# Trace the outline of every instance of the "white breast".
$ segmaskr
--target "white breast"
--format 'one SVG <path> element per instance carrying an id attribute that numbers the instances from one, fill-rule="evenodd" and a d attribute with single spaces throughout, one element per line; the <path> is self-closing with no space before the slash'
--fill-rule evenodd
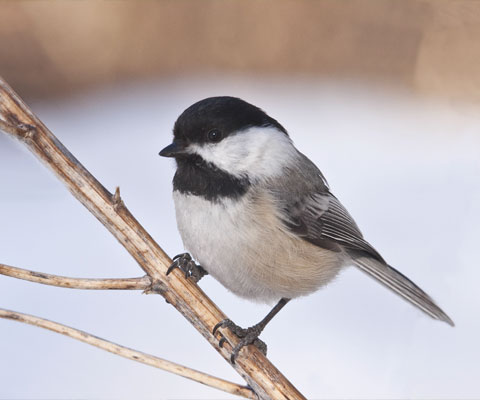
<path id="1" fill-rule="evenodd" d="M 214 203 L 198 196 L 183 194 L 175 190 L 174 195 L 177 223 L 185 247 L 198 262 L 214 277 L 235 294 L 253 300 L 268 302 L 278 301 L 281 297 L 291 298 L 308 294 L 330 281 L 337 273 L 342 265 L 342 260 L 338 253 L 319 248 L 297 237 L 286 229 L 278 217 L 278 213 L 271 198 L 266 195 L 259 196 L 251 191 L 238 200 L 224 199 Z"/>

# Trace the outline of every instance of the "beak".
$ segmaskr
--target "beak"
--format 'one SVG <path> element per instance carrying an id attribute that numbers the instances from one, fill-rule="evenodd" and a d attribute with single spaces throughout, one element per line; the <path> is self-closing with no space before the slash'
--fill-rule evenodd
<path id="1" fill-rule="evenodd" d="M 175 142 L 172 143 L 160 151 L 159 155 L 163 157 L 176 157 L 180 155 L 185 154 L 185 147 Z"/>

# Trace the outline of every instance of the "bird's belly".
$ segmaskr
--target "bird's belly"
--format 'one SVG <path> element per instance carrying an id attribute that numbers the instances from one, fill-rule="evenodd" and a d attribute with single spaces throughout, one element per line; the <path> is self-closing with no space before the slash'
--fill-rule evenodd
<path id="1" fill-rule="evenodd" d="M 342 258 L 338 253 L 315 246 L 297 237 L 287 230 L 277 215 L 277 211 L 268 198 L 262 199 L 246 195 L 239 199 L 224 199 L 213 203 L 198 196 L 183 194 L 175 190 L 174 197 L 178 227 L 185 247 L 202 266 L 228 289 L 241 297 L 270 303 L 283 297 L 292 298 L 311 293 L 331 280 L 342 266 Z"/>

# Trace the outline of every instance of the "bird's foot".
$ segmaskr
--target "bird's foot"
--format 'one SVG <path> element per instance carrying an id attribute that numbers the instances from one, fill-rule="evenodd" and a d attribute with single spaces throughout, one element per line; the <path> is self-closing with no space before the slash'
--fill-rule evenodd
<path id="1" fill-rule="evenodd" d="M 177 255 L 173 258 L 173 262 L 168 269 L 166 275 L 169 275 L 175 268 L 179 268 L 185 274 L 185 278 L 192 278 L 193 281 L 197 283 L 203 276 L 208 275 L 208 272 L 202 267 L 194 262 L 191 257 L 189 253 L 184 253 Z"/>
<path id="2" fill-rule="evenodd" d="M 246 329 L 240 327 L 233 322 L 229 319 L 225 319 L 216 325 L 213 330 L 214 335 L 219 328 L 227 328 L 239 338 L 240 340 L 237 345 L 233 348 L 230 360 L 234 364 L 237 357 L 241 349 L 246 346 L 252 344 L 256 346 L 265 356 L 267 352 L 267 344 L 258 338 L 264 327 L 264 325 L 260 323 Z M 219 346 L 222 347 L 226 340 L 226 338 L 222 337 L 219 342 Z"/>

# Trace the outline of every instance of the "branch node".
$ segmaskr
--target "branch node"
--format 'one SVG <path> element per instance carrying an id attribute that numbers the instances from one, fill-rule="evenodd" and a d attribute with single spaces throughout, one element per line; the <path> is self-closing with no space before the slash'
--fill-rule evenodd
<path id="1" fill-rule="evenodd" d="M 112 201 L 115 211 L 117 211 L 124 206 L 123 200 L 121 198 L 120 193 L 120 189 L 117 185 L 114 195 L 112 197 Z"/>
<path id="2" fill-rule="evenodd" d="M 24 139 L 28 141 L 34 139 L 37 132 L 37 130 L 35 126 L 29 124 L 23 123 L 21 123 L 17 125 L 17 129 L 19 133 L 20 136 Z"/>
<path id="3" fill-rule="evenodd" d="M 29 141 L 35 137 L 33 136 L 37 133 L 37 128 L 31 124 L 23 123 L 21 121 L 16 114 L 10 111 L 5 112 L 4 110 L 0 110 L 1 115 L 0 122 L 0 129 L 6 131 L 4 132 L 10 133 L 16 137 L 24 140 Z"/>
<path id="4" fill-rule="evenodd" d="M 158 294 L 164 296 L 168 291 L 168 287 L 162 281 L 158 280 L 152 280 L 152 282 L 150 286 L 146 288 L 143 292 L 143 294 Z"/>
<path id="5" fill-rule="evenodd" d="M 34 137 L 37 130 L 36 126 L 22 122 L 16 114 L 12 112 L 8 112 L 5 116 L 6 122 L 16 134 L 18 136 L 23 139 L 28 140 Z"/>

